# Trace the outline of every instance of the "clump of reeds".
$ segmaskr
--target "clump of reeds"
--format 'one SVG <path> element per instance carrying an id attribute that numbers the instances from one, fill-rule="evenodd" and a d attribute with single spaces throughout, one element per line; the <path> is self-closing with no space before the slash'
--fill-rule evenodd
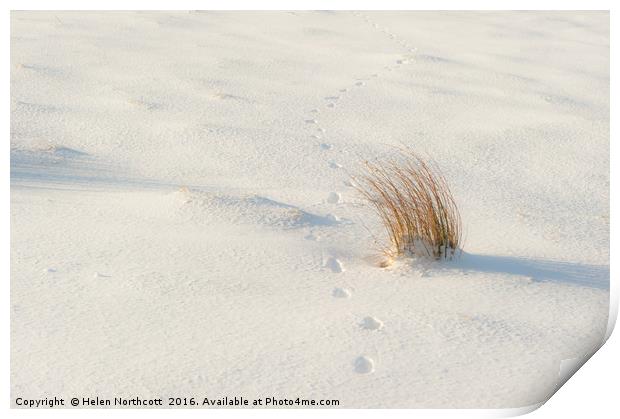
<path id="1" fill-rule="evenodd" d="M 380 218 L 389 238 L 389 244 L 381 249 L 389 260 L 379 263 L 384 267 L 389 265 L 390 261 L 401 255 L 427 256 L 437 259 L 451 259 L 460 249 L 462 238 L 461 218 L 453 197 L 445 179 L 439 170 L 409 150 L 401 151 L 399 158 L 393 159 L 383 162 L 365 162 L 366 173 L 356 177 L 356 187 L 371 205 Z"/>

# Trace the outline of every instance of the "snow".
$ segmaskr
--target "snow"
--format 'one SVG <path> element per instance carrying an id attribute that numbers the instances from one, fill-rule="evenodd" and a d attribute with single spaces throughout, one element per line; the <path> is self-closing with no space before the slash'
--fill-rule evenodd
<path id="1" fill-rule="evenodd" d="M 383 326 L 383 322 L 371 316 L 367 316 L 369 317 L 366 317 L 362 320 L 361 327 L 368 330 L 376 330 L 381 329 Z"/>
<path id="2" fill-rule="evenodd" d="M 606 331 L 609 301 L 609 16 L 606 12 L 165 12 L 12 12 L 11 21 L 11 390 L 14 397 L 39 398 L 45 395 L 108 397 L 291 397 L 340 399 L 340 407 L 520 407 L 542 402 L 556 389 L 562 360 L 582 358 L 597 348 Z M 403 144 L 434 158 L 452 187 L 467 232 L 462 258 L 444 263 L 401 258 L 383 269 L 374 264 L 383 235 L 378 220 L 358 196 L 350 180 L 366 159 L 389 157 Z"/>

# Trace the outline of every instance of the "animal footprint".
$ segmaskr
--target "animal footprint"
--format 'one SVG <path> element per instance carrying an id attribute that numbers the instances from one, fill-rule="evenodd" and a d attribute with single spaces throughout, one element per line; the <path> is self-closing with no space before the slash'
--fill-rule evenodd
<path id="1" fill-rule="evenodd" d="M 365 83 L 362 81 L 358 81 L 360 82 L 356 82 L 355 85 L 359 87 L 364 86 Z"/>
<path id="2" fill-rule="evenodd" d="M 320 236 L 316 235 L 312 232 L 310 233 L 304 237 L 307 240 L 314 241 L 318 241 L 320 240 Z"/>
<path id="3" fill-rule="evenodd" d="M 332 296 L 336 298 L 350 298 L 352 293 L 349 289 L 344 288 L 340 288 L 336 287 L 338 288 L 334 288 L 332 292 Z"/>
<path id="4" fill-rule="evenodd" d="M 340 273 L 344 271 L 344 268 L 342 262 L 336 258 L 332 257 L 329 257 L 324 265 L 333 271 L 332 272 L 336 273 Z"/>
<path id="5" fill-rule="evenodd" d="M 373 373 L 375 369 L 374 362 L 372 359 L 366 356 L 359 356 L 354 362 L 354 369 L 356 373 L 362 374 L 366 374 Z"/>
<path id="6" fill-rule="evenodd" d="M 341 217 L 336 216 L 338 215 L 332 214 L 331 213 L 326 215 L 326 219 L 333 223 L 337 223 L 341 221 L 340 218 Z"/>
<path id="7" fill-rule="evenodd" d="M 371 316 L 366 316 L 362 321 L 360 325 L 360 327 L 366 330 L 380 330 L 383 326 L 383 322 L 376 318 Z"/>
<path id="8" fill-rule="evenodd" d="M 328 197 L 327 200 L 328 203 L 335 204 L 339 203 L 341 199 L 341 195 L 339 193 L 335 192 L 331 192 Z"/>
<path id="9" fill-rule="evenodd" d="M 326 106 L 330 108 L 334 108 L 335 106 L 335 104 L 333 103 L 328 103 Z"/>
<path id="10" fill-rule="evenodd" d="M 321 143 L 320 146 L 322 149 L 327 150 L 331 149 L 333 145 L 325 143 Z"/>
<path id="11" fill-rule="evenodd" d="M 319 122 L 315 119 L 309 119 L 304 121 L 308 124 L 316 124 Z"/>

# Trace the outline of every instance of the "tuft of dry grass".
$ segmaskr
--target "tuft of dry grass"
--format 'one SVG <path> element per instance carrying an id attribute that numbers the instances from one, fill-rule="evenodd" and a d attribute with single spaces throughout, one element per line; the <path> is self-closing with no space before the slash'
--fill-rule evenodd
<path id="1" fill-rule="evenodd" d="M 399 158 L 377 163 L 365 162 L 366 173 L 355 178 L 356 188 L 371 205 L 380 218 L 388 236 L 390 244 L 382 249 L 387 259 L 378 264 L 383 267 L 389 265 L 390 261 L 400 255 L 428 256 L 437 259 L 452 259 L 457 253 L 462 243 L 462 231 L 460 214 L 446 180 L 436 166 L 428 163 L 412 151 L 402 149 Z"/>

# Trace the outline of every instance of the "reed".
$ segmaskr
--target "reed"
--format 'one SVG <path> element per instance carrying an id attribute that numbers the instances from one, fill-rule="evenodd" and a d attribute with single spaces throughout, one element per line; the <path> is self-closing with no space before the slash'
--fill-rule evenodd
<path id="1" fill-rule="evenodd" d="M 452 194 L 444 177 L 435 164 L 431 165 L 412 151 L 403 150 L 397 158 L 382 162 L 365 162 L 365 174 L 355 177 L 356 188 L 370 204 L 381 220 L 389 240 L 389 246 L 383 246 L 382 251 L 390 260 L 403 255 L 426 256 L 438 259 L 451 259 L 459 252 L 462 240 L 462 230 L 460 214 Z"/>

